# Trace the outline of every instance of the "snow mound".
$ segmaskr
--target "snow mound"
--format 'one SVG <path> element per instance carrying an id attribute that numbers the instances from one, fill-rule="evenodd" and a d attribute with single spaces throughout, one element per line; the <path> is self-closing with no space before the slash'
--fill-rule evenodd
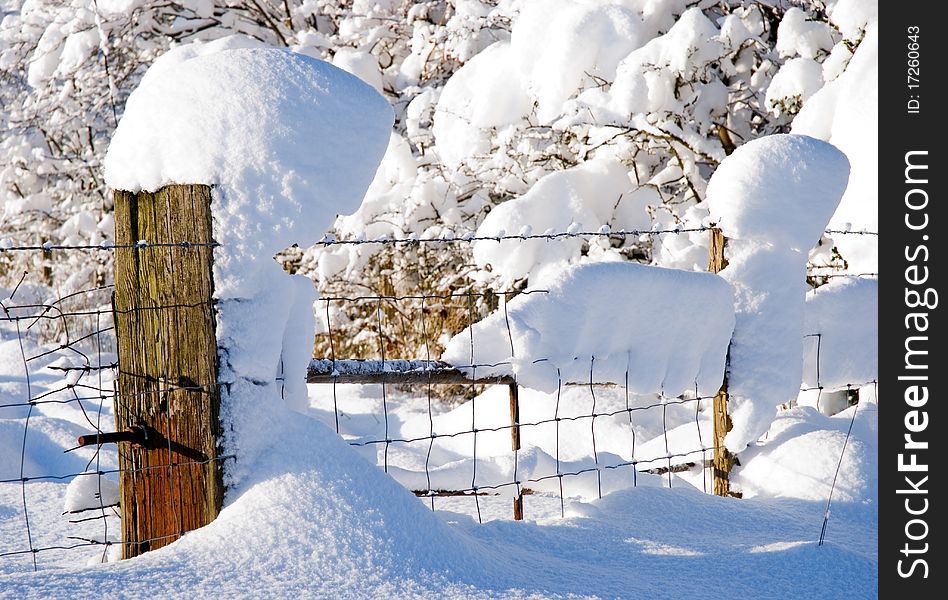
<path id="1" fill-rule="evenodd" d="M 877 491 L 876 457 L 878 405 L 874 402 L 861 403 L 831 417 L 822 416 L 814 407 L 799 407 L 781 412 L 768 432 L 767 438 L 759 447 L 751 448 L 741 455 L 742 466 L 738 467 L 733 475 L 734 481 L 739 484 L 746 498 L 758 496 L 799 498 L 804 500 L 825 501 L 832 491 L 834 501 L 851 502 L 875 502 Z M 856 411 L 852 431 L 847 442 L 847 433 Z"/>
<path id="2" fill-rule="evenodd" d="M 216 44 L 179 46 L 165 54 L 152 66 L 130 98 L 106 157 L 106 179 L 110 187 L 132 191 L 153 190 L 171 183 L 213 184 L 212 205 L 214 239 L 222 244 L 214 250 L 214 278 L 222 392 L 221 419 L 225 423 L 224 452 L 237 457 L 224 471 L 229 495 L 240 494 L 236 484 L 253 472 L 257 458 L 270 450 L 269 435 L 286 409 L 281 397 L 292 407 L 307 404 L 303 376 L 311 354 L 315 328 L 312 306 L 316 296 L 312 282 L 301 276 L 289 277 L 271 257 L 294 242 L 304 246 L 314 244 L 339 214 L 357 210 L 387 145 L 394 116 L 391 107 L 372 87 L 337 67 L 304 55 L 272 48 L 234 48 L 249 42 L 232 37 Z M 289 381 L 284 390 L 278 380 Z"/>
<path id="3" fill-rule="evenodd" d="M 878 279 L 839 278 L 807 294 L 804 325 L 805 334 L 809 336 L 805 343 L 803 382 L 806 387 L 822 387 L 827 390 L 844 389 L 849 385 L 857 385 L 876 380 L 878 376 Z"/>
<path id="4" fill-rule="evenodd" d="M 819 240 L 848 184 L 849 163 L 845 155 L 833 145 L 808 136 L 780 134 L 759 138 L 741 146 L 718 167 L 708 184 L 707 201 L 713 218 L 727 238 L 764 241 L 775 246 L 807 251 Z"/>
<path id="5" fill-rule="evenodd" d="M 238 295 L 244 274 L 229 264 L 255 255 L 268 258 L 291 243 L 314 243 L 337 214 L 355 211 L 386 147 L 393 118 L 392 109 L 376 91 L 351 74 L 317 59 L 279 49 L 214 47 L 197 50 L 190 46 L 179 47 L 162 56 L 144 77 L 140 86 L 132 93 L 105 158 L 106 181 L 113 189 L 153 191 L 167 184 L 201 183 L 220 186 L 213 208 L 216 240 L 229 245 L 228 256 L 220 256 L 215 286 L 219 296 Z"/>
<path id="6" fill-rule="evenodd" d="M 89 571 L 77 571 L 48 578 L 34 577 L 4 582 L 4 589 L 13 592 L 20 583 L 43 597 L 60 596 L 62 589 L 97 590 L 112 595 L 125 595 L 131 589 L 156 591 L 160 595 L 177 595 L 182 590 L 216 589 L 228 596 L 244 596 L 250 590 L 283 596 L 280 592 L 303 591 L 315 597 L 367 597 L 374 591 L 388 597 L 411 596 L 414 587 L 443 581 L 431 571 L 446 574 L 472 563 L 497 570 L 500 565 L 482 550 L 476 542 L 463 539 L 408 492 L 374 466 L 362 460 L 336 434 L 315 421 L 284 412 L 276 421 L 285 435 L 279 446 L 258 461 L 244 492 L 228 505 L 211 525 L 189 533 L 171 545 L 136 558 Z M 150 577 L 160 572 L 175 573 L 174 577 Z M 359 576 L 368 570 L 370 577 Z"/>
<path id="7" fill-rule="evenodd" d="M 734 324 L 732 290 L 726 282 L 712 274 L 666 269 L 631 263 L 599 263 L 572 267 L 535 285 L 549 293 L 522 294 L 510 301 L 507 307 L 451 338 L 441 359 L 459 366 L 478 365 L 477 374 L 514 373 L 522 385 L 545 391 L 555 390 L 559 382 L 588 382 L 591 375 L 595 381 L 624 382 L 628 375 L 629 389 L 635 393 L 665 392 L 671 396 L 697 388 L 706 394 L 714 394 L 721 386 L 726 352 Z"/>
<path id="8" fill-rule="evenodd" d="M 808 136 L 773 135 L 746 143 L 721 163 L 708 184 L 707 198 L 712 220 L 717 222 L 728 239 L 726 254 L 729 265 L 719 274 L 734 286 L 736 318 L 728 371 L 733 427 L 724 440 L 731 452 L 740 452 L 764 434 L 775 416 L 776 406 L 796 399 L 802 379 L 806 263 L 809 249 L 819 240 L 846 187 L 850 165 L 844 154 L 832 145 Z"/>

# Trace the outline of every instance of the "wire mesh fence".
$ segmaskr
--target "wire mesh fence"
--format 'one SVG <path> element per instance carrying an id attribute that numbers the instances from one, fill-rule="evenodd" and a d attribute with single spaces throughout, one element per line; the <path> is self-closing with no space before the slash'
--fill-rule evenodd
<path id="1" fill-rule="evenodd" d="M 78 435 L 114 428 L 112 384 L 117 360 L 111 305 L 111 286 L 100 287 L 55 297 L 51 289 L 24 274 L 0 303 L 0 370 L 0 420 L 2 453 L 0 483 L 5 507 L 18 506 L 17 510 L 1 521 L 3 530 L 0 558 L 7 562 L 28 562 L 34 569 L 40 564 L 59 564 L 71 550 L 96 546 L 101 556 L 120 537 L 117 488 L 117 462 L 114 452 L 103 452 L 100 446 L 82 448 L 75 446 Z M 50 506 L 50 497 L 60 500 L 59 506 Z M 60 488 L 50 494 L 51 485 Z"/>
<path id="2" fill-rule="evenodd" d="M 310 411 L 433 508 L 469 513 L 481 521 L 522 516 L 534 518 L 567 516 L 572 499 L 592 499 L 625 487 L 641 485 L 673 486 L 689 484 L 710 492 L 709 460 L 715 448 L 710 409 L 716 390 L 694 390 L 678 396 L 631 394 L 628 381 L 600 377 L 594 356 L 577 358 L 588 364 L 588 376 L 581 381 L 560 379 L 553 394 L 518 387 L 514 379 L 484 375 L 502 365 L 438 364 L 447 313 L 456 314 L 452 334 L 475 323 L 489 310 L 502 310 L 515 294 L 546 294 L 542 288 L 472 292 L 324 294 L 317 307 L 324 317 L 323 348 L 329 349 L 310 367 Z M 138 439 L 129 431 L 116 432 L 116 388 L 119 371 L 112 284 L 58 295 L 43 277 L 25 274 L 0 295 L 0 573 L 118 559 L 123 545 L 118 482 L 123 473 L 148 479 L 150 489 L 169 488 L 171 520 L 181 513 L 179 471 L 229 461 L 233 456 L 202 456 L 181 452 L 169 435 Z M 625 236 L 682 235 L 704 230 L 681 229 L 654 231 L 569 231 L 482 238 L 472 235 L 444 238 L 322 240 L 321 244 L 443 245 L 490 240 L 526 241 Z M 183 252 L 216 244 L 140 242 L 125 245 L 65 246 L 53 244 L 3 244 L 3 252 L 91 253 L 172 248 Z M 356 332 L 369 359 L 336 353 L 342 335 L 353 335 L 334 324 L 352 307 L 373 318 L 374 325 Z M 119 451 L 133 442 L 155 449 L 160 460 L 120 470 Z M 158 401 L 175 393 L 216 390 L 217 382 L 166 382 L 150 392 Z M 409 333 L 424 341 L 415 356 L 397 356 L 397 340 Z M 824 388 L 817 373 L 816 385 L 803 388 L 824 397 L 852 392 Z M 183 320 L 189 307 L 155 304 L 154 310 L 179 311 Z M 106 441 L 112 432 L 128 435 L 118 447 Z M 167 542 L 187 532 L 184 528 L 171 535 L 144 541 Z M 876 235 L 870 232 L 827 232 L 837 234 Z M 850 384 L 850 391 L 876 383 Z M 85 446 L 75 441 L 87 435 Z"/>
<path id="3" fill-rule="evenodd" d="M 116 560 L 131 542 L 122 539 L 122 520 L 154 521 L 163 520 L 182 524 L 174 533 L 135 541 L 136 546 L 164 545 L 186 533 L 191 490 L 185 489 L 194 472 L 231 459 L 228 455 L 209 456 L 178 442 L 171 420 L 177 417 L 165 412 L 169 427 L 115 429 L 123 404 L 116 402 L 119 370 L 112 285 L 94 288 L 56 298 L 51 288 L 24 275 L 10 290 L 4 289 L 0 306 L 0 540 L 0 572 Z M 163 405 L 178 394 L 207 394 L 217 390 L 218 382 L 147 382 L 136 394 L 152 404 Z M 123 485 L 144 487 L 147 494 L 170 500 L 153 512 L 120 515 L 120 478 L 125 478 Z M 137 310 L 166 311 L 186 320 L 193 307 L 170 303 Z M 145 448 L 150 460 L 129 461 L 132 447 Z M 133 399 L 127 390 L 121 396 L 126 404 Z"/>
<path id="4" fill-rule="evenodd" d="M 401 325 L 386 322 L 385 314 L 404 314 L 401 308 L 386 312 L 381 306 L 417 300 L 417 296 L 397 297 L 321 298 L 327 314 L 332 303 L 373 303 L 377 313 L 377 358 L 357 361 L 333 357 L 314 361 L 310 367 L 311 401 L 317 413 L 353 446 L 368 451 L 366 456 L 437 510 L 439 506 L 451 511 L 467 513 L 478 519 L 566 516 L 570 500 L 587 501 L 619 489 L 641 485 L 690 485 L 711 493 L 711 459 L 715 450 L 712 407 L 717 390 L 699 390 L 676 396 L 631 393 L 628 376 L 616 382 L 597 376 L 595 356 L 576 358 L 588 364 L 588 379 L 581 381 L 558 379 L 555 392 L 547 393 L 518 387 L 514 376 L 478 375 L 478 370 L 494 372 L 505 364 L 444 364 L 431 359 L 408 361 L 386 356 L 386 339 Z M 874 398 L 877 380 L 825 387 L 820 376 L 820 352 L 817 348 L 812 385 L 801 387 L 801 393 L 815 393 L 815 409 L 835 412 L 858 401 L 858 390 L 871 386 Z M 453 396 L 435 393 L 435 388 L 464 382 L 470 390 L 457 390 Z M 821 333 L 805 335 L 819 346 Z M 328 319 L 330 339 L 335 335 Z M 423 298 L 428 303 L 443 298 Z M 835 409 L 825 407 L 828 398 Z M 545 290 L 526 290 L 541 295 Z"/>

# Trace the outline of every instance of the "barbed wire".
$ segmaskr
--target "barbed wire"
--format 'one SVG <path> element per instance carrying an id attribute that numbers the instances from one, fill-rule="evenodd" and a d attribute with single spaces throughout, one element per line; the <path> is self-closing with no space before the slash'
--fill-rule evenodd
<path id="1" fill-rule="evenodd" d="M 505 231 L 500 231 L 492 235 L 484 235 L 469 231 L 463 233 L 459 236 L 452 231 L 437 237 L 425 237 L 414 235 L 402 238 L 398 238 L 385 235 L 370 239 L 363 236 L 351 238 L 337 239 L 334 235 L 328 234 L 314 244 L 322 246 L 344 245 L 383 244 L 404 245 L 455 242 L 498 242 L 509 241 L 552 240 L 576 238 L 602 237 L 609 238 L 678 235 L 693 233 L 709 232 L 717 228 L 713 226 L 681 227 L 658 229 L 623 229 L 613 230 L 606 225 L 594 231 L 579 229 L 563 231 L 549 230 L 539 234 L 528 232 L 510 234 Z M 825 230 L 827 235 L 863 235 L 878 236 L 878 232 L 842 230 Z"/>
<path id="2" fill-rule="evenodd" d="M 514 235 L 501 230 L 491 236 L 469 231 L 460 233 L 448 232 L 436 237 L 417 235 L 410 235 L 406 237 L 379 236 L 372 238 L 362 235 L 348 238 L 338 239 L 332 234 L 325 235 L 313 245 L 316 246 L 382 244 L 398 245 L 490 242 L 542 240 L 600 237 L 615 238 L 689 234 L 713 231 L 714 226 L 699 226 L 647 229 L 621 229 L 613 230 L 605 225 L 596 230 L 569 229 L 561 231 L 551 229 L 539 234 L 525 231 Z M 217 242 L 188 242 L 158 243 L 141 240 L 133 244 L 117 244 L 107 241 L 97 244 L 59 244 L 47 241 L 40 244 L 27 244 L 10 242 L 0 245 L 0 252 L 99 251 L 110 251 L 126 249 L 169 248 L 215 248 L 222 245 Z M 850 230 L 828 229 L 823 232 L 828 235 L 855 235 L 878 236 L 879 232 L 864 230 Z"/>
<path id="3" fill-rule="evenodd" d="M 116 244 L 108 241 L 97 244 L 58 244 L 50 242 L 45 242 L 41 244 L 17 244 L 11 243 L 7 245 L 0 244 L 0 252 L 33 251 L 45 252 L 60 251 L 110 251 L 126 249 L 169 248 L 181 248 L 185 249 L 196 248 L 214 248 L 222 245 L 217 242 L 192 242 L 188 241 L 159 243 L 140 240 L 133 244 Z"/>

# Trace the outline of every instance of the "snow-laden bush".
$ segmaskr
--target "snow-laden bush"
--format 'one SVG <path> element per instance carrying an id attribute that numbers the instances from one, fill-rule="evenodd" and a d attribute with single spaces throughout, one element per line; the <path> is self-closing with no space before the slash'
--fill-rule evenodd
<path id="1" fill-rule="evenodd" d="M 558 217 L 545 227 L 527 223 L 537 233 L 566 226 L 648 229 L 707 224 L 705 185 L 719 162 L 736 147 L 762 135 L 788 131 L 798 108 L 806 118 L 799 131 L 836 142 L 848 153 L 861 147 L 849 128 L 833 126 L 849 117 L 806 108 L 810 103 L 828 106 L 839 96 L 857 97 L 872 57 L 866 55 L 877 3 L 846 1 L 761 4 L 732 1 L 694 5 L 683 0 L 585 0 L 578 2 L 535 0 L 178 0 L 161 4 L 136 0 L 3 0 L 0 5 L 0 195 L 3 199 L 3 238 L 16 242 L 97 243 L 112 236 L 111 199 L 102 179 L 101 158 L 128 96 L 149 64 L 171 45 L 206 42 L 233 34 L 331 61 L 381 90 L 397 112 L 389 151 L 359 211 L 334 223 L 336 237 L 462 237 L 466 232 L 503 228 L 515 234 L 530 220 L 549 218 L 559 182 L 591 170 L 587 190 L 562 205 L 576 216 Z M 332 295 L 480 293 L 472 308 L 465 302 L 427 308 L 430 319 L 422 326 L 418 300 L 383 309 L 410 322 L 404 334 L 384 334 L 388 356 L 441 352 L 439 341 L 498 306 L 492 290 L 525 288 L 535 270 L 561 263 L 631 260 L 700 271 L 706 262 L 705 234 L 610 238 L 603 243 L 554 242 L 530 264 L 506 265 L 469 244 L 324 246 L 289 251 L 284 258 Z M 0 252 L 0 276 L 7 285 L 24 270 L 43 274 L 65 292 L 109 280 L 109 254 Z M 378 343 L 362 334 L 377 317 L 376 305 L 336 303 L 330 312 L 339 356 L 377 355 Z M 841 238 L 824 238 L 810 259 L 815 263 L 871 271 L 873 238 L 844 246 Z M 860 220 L 862 194 L 855 190 L 844 199 L 846 214 L 833 225 L 875 229 Z M 322 338 L 315 352 L 328 356 L 329 344 Z M 849 62 L 859 67 L 858 76 L 849 76 Z M 854 159 L 855 175 L 868 163 Z"/>

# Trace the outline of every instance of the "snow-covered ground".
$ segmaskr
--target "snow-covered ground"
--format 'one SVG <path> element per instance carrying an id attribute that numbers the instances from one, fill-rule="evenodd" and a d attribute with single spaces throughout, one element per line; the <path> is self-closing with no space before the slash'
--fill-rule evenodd
<path id="1" fill-rule="evenodd" d="M 526 522 L 510 522 L 510 496 L 478 498 L 484 524 L 477 524 L 473 498 L 437 498 L 433 514 L 427 499 L 419 499 L 375 466 L 375 457 L 345 443 L 323 421 L 331 420 L 332 386 L 311 385 L 311 412 L 322 419 L 287 416 L 279 420 L 286 434 L 266 451 L 216 522 L 163 549 L 130 561 L 91 566 L 102 559 L 103 546 L 37 553 L 37 573 L 29 553 L 0 559 L 0 593 L 5 597 L 63 597 L 86 593 L 169 597 L 306 595 L 332 597 L 558 597 L 700 598 L 725 590 L 735 597 L 780 597 L 867 598 L 875 596 L 877 517 L 875 472 L 877 405 L 866 387 L 861 403 L 829 418 L 808 405 L 781 412 L 762 442 L 745 453 L 735 479 L 745 491 L 746 499 L 721 498 L 702 493 L 700 472 L 674 476 L 671 490 L 665 477 L 639 473 L 634 488 L 628 471 L 599 501 L 592 485 L 566 485 L 566 518 L 560 518 L 560 499 L 550 490 L 525 497 Z M 69 484 L 63 480 L 0 484 L 0 554 L 28 548 L 23 510 L 25 492 L 34 547 L 81 544 L 66 537 L 103 539 L 102 521 L 70 525 L 62 514 Z M 27 444 L 28 459 L 42 461 L 45 474 L 75 472 L 83 463 L 60 453 L 73 442 L 67 435 L 52 436 L 64 426 L 41 405 L 33 414 Z M 335 399 L 346 410 L 339 426 L 371 432 L 379 389 L 342 386 Z M 424 399 L 389 395 L 393 436 L 402 434 L 427 415 Z M 817 546 L 830 487 L 854 410 L 858 410 L 837 481 L 824 545 Z M 565 436 L 563 455 L 583 452 L 575 434 Z M 468 405 L 437 414 L 443 428 Z M 601 442 L 623 442 L 604 426 Z M 101 466 L 114 464 L 114 453 L 103 452 Z M 23 427 L 23 418 L 3 421 L 8 428 Z M 486 406 L 497 391 L 489 391 L 478 400 Z M 111 517 L 109 538 L 115 539 L 117 522 Z M 523 400 L 526 408 L 541 399 L 527 395 Z"/>

